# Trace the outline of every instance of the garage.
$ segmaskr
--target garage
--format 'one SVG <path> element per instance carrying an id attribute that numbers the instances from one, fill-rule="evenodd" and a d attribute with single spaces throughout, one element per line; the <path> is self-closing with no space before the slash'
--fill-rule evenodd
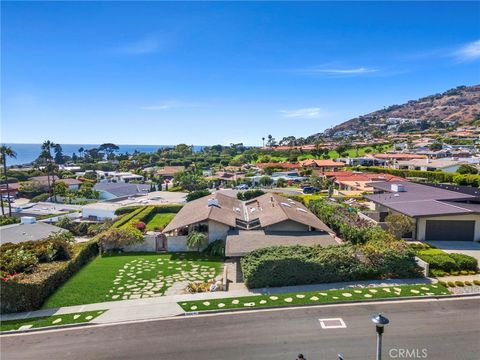
<path id="1" fill-rule="evenodd" d="M 475 221 L 467 220 L 427 220 L 426 224 L 425 241 L 473 241 L 474 239 Z"/>

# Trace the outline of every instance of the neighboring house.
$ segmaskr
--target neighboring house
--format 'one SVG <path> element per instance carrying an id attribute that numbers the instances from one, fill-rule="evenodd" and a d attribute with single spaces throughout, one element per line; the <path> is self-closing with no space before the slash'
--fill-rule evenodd
<path id="1" fill-rule="evenodd" d="M 62 182 L 66 184 L 70 190 L 78 190 L 80 186 L 82 183 L 82 181 L 76 179 L 66 178 L 61 179 L 56 176 L 57 175 L 53 176 L 50 176 L 50 184 L 54 183 Z M 37 182 L 43 186 L 47 188 L 49 180 L 47 176 L 36 176 L 38 177 L 33 177 L 29 179 L 32 181 Z"/>
<path id="2" fill-rule="evenodd" d="M 408 153 L 382 153 L 380 154 L 371 154 L 372 158 L 388 161 L 398 161 L 403 160 L 420 159 L 424 159 L 427 157 L 424 155 Z"/>
<path id="3" fill-rule="evenodd" d="M 7 189 L 7 185 L 5 184 L 0 184 L 0 196 L 3 196 L 4 198 L 8 197 L 6 196 L 17 197 L 20 185 L 19 183 L 9 183 L 8 186 L 8 192 Z"/>
<path id="4" fill-rule="evenodd" d="M 226 240 L 226 256 L 240 256 L 252 250 L 272 245 L 291 245 L 295 244 L 314 245 L 329 245 L 336 244 L 332 230 L 330 229 L 303 205 L 290 199 L 274 194 L 267 194 L 244 202 L 224 194 L 216 193 L 211 196 L 198 199 L 188 203 L 184 206 L 163 232 L 167 237 L 167 247 L 169 251 L 183 251 L 188 250 L 186 245 L 187 235 L 194 230 L 207 234 L 209 244 L 216 240 Z"/>
<path id="5" fill-rule="evenodd" d="M 365 157 L 342 158 L 336 159 L 342 162 L 347 166 L 383 166 L 386 164 L 386 160 L 381 159 L 377 159 L 372 157 L 365 156 Z"/>
<path id="6" fill-rule="evenodd" d="M 97 178 L 100 180 L 107 179 L 114 182 L 123 183 L 127 183 L 136 181 L 139 182 L 144 181 L 144 177 L 140 175 L 134 174 L 130 172 L 126 172 L 106 171 L 102 171 L 98 170 L 97 173 Z"/>
<path id="7" fill-rule="evenodd" d="M 299 164 L 302 167 L 309 167 L 313 168 L 318 169 L 321 171 L 334 171 L 345 166 L 345 163 L 327 159 L 328 160 L 308 159 L 306 160 L 300 161 Z"/>
<path id="8" fill-rule="evenodd" d="M 119 203 L 105 202 L 97 202 L 99 203 L 94 203 L 86 205 L 82 207 L 82 218 L 85 220 L 98 221 L 102 221 L 115 218 L 115 211 L 119 208 L 123 206 Z"/>
<path id="9" fill-rule="evenodd" d="M 165 167 L 158 170 L 157 171 L 157 175 L 161 176 L 165 179 L 166 179 L 170 180 L 174 178 L 175 174 L 185 171 L 185 167 L 183 166 L 165 166 Z"/>
<path id="10" fill-rule="evenodd" d="M 270 168 L 274 168 L 290 170 L 295 170 L 300 168 L 300 164 L 295 164 L 284 162 L 280 162 L 276 163 L 272 162 L 267 162 L 269 163 L 257 163 L 255 166 L 260 169 Z"/>
<path id="11" fill-rule="evenodd" d="M 365 193 L 363 192 L 373 192 L 374 190 L 372 184 L 376 182 L 398 182 L 407 181 L 403 178 L 392 175 L 380 173 L 366 173 L 350 172 L 346 172 L 332 177 L 338 191 L 342 195 L 355 195 L 351 192 Z"/>
<path id="12" fill-rule="evenodd" d="M 2 245 L 6 243 L 19 243 L 29 241 L 41 240 L 56 232 L 65 232 L 68 231 L 59 227 L 42 222 L 36 222 L 35 218 L 31 217 L 21 217 L 21 224 L 13 224 L 0 227 L 0 242 Z"/>
<path id="13" fill-rule="evenodd" d="M 462 160 L 433 159 L 426 158 L 424 159 L 415 159 L 404 161 L 399 161 L 394 164 L 394 168 L 399 169 L 417 170 L 428 171 L 441 171 L 451 173 L 455 173 L 462 164 L 467 164 L 467 162 Z"/>
<path id="14" fill-rule="evenodd" d="M 480 193 L 468 193 L 460 188 L 453 192 L 454 187 L 443 188 L 439 186 L 431 186 L 408 182 L 395 183 L 389 182 L 378 182 L 371 185 L 376 191 L 371 195 L 365 195 L 365 198 L 373 202 L 375 206 L 375 212 L 364 214 L 372 220 L 382 225 L 387 215 L 392 214 L 402 214 L 412 218 L 415 226 L 410 238 L 421 241 L 436 240 L 461 241 L 480 241 Z"/>
<path id="15" fill-rule="evenodd" d="M 108 183 L 98 183 L 94 185 L 93 189 L 100 193 L 100 199 L 105 200 L 113 199 L 121 197 L 125 197 L 138 195 L 142 195 L 146 194 L 150 190 L 150 186 L 145 184 L 116 183 L 106 182 Z"/>

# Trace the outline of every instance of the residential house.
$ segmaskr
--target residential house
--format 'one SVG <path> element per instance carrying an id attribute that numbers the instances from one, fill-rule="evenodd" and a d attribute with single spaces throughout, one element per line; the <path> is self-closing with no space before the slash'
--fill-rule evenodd
<path id="1" fill-rule="evenodd" d="M 317 169 L 321 171 L 334 171 L 345 166 L 345 163 L 332 160 L 328 159 L 324 160 L 314 159 L 309 159 L 301 161 L 300 160 L 299 165 L 302 167 L 308 167 Z"/>
<path id="2" fill-rule="evenodd" d="M 417 170 L 428 171 L 441 171 L 451 173 L 455 173 L 462 164 L 467 164 L 467 162 L 462 160 L 446 159 L 432 159 L 426 158 L 424 159 L 414 159 L 401 161 L 397 161 L 393 166 L 394 168 L 399 169 Z"/>
<path id="3" fill-rule="evenodd" d="M 216 193 L 211 196 L 198 199 L 186 204 L 163 231 L 167 238 L 167 250 L 172 251 L 184 251 L 189 249 L 186 244 L 188 234 L 193 231 L 198 231 L 207 234 L 209 244 L 216 240 L 222 240 L 226 242 L 226 256 L 236 257 L 241 256 L 252 250 L 274 245 L 292 245 L 296 244 L 311 245 L 322 245 L 326 246 L 336 244 L 332 230 L 330 229 L 303 205 L 297 202 L 275 194 L 266 194 L 248 201 L 242 201 L 221 193 Z"/>
<path id="4" fill-rule="evenodd" d="M 351 196 L 360 195 L 367 192 L 373 192 L 374 190 L 372 184 L 376 182 L 400 182 L 407 181 L 403 178 L 389 174 L 377 173 L 344 172 L 344 173 L 339 174 L 332 177 L 336 188 L 334 194 L 336 195 Z"/>
<path id="5" fill-rule="evenodd" d="M 129 172 L 106 171 L 97 170 L 97 178 L 100 180 L 106 180 L 114 182 L 123 183 L 136 182 L 140 182 L 144 181 L 144 177 L 140 175 Z"/>
<path id="6" fill-rule="evenodd" d="M 42 222 L 37 222 L 34 217 L 22 217 L 20 224 L 13 224 L 0 227 L 0 244 L 13 243 L 19 243 L 29 241 L 34 241 L 43 239 L 56 232 L 66 232 L 67 230 L 61 228 L 53 225 Z"/>
<path id="7" fill-rule="evenodd" d="M 382 225 L 389 214 L 402 214 L 412 219 L 414 226 L 412 233 L 406 236 L 419 241 L 431 241 L 435 240 L 442 241 L 480 241 L 480 193 L 477 189 L 469 193 L 453 186 L 445 188 L 408 182 L 378 182 L 371 185 L 374 189 L 374 194 L 364 197 L 374 203 L 375 212 L 364 213 L 365 218 Z"/>
<path id="8" fill-rule="evenodd" d="M 8 186 L 8 192 L 7 189 L 7 185 L 5 184 L 0 184 L 0 196 L 4 197 L 5 198 L 9 196 L 12 197 L 17 197 L 20 186 L 20 184 L 18 183 L 9 183 Z"/>
<path id="9" fill-rule="evenodd" d="M 98 183 L 94 185 L 93 189 L 99 192 L 100 194 L 99 198 L 103 200 L 113 199 L 115 198 L 133 196 L 138 195 L 142 195 L 146 194 L 150 190 L 150 186 L 146 184 L 140 184 L 122 183 L 124 182 L 118 183 L 107 182 L 105 183 Z"/>
<path id="10" fill-rule="evenodd" d="M 82 181 L 75 179 L 68 178 L 64 178 L 60 179 L 58 176 L 54 175 L 49 177 L 45 176 L 38 176 L 30 178 L 31 181 L 37 182 L 41 184 L 42 186 L 47 187 L 50 180 L 50 184 L 59 182 L 62 182 L 66 184 L 70 190 L 78 190 L 80 186 L 82 183 Z"/>

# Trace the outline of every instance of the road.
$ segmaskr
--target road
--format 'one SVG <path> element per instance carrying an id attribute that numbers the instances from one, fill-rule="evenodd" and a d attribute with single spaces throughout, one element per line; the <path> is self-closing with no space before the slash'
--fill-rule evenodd
<path id="1" fill-rule="evenodd" d="M 346 360 L 357 359 L 374 359 L 375 331 L 369 317 L 376 312 L 383 312 L 391 321 L 384 334 L 384 359 L 399 359 L 402 350 L 404 358 L 446 360 L 478 359 L 480 352 L 480 298 L 450 300 L 358 305 L 341 305 L 326 307 L 302 308 L 202 316 L 105 326 L 93 326 L 18 335 L 8 335 L 1 338 L 1 360 L 18 359 L 186 359 L 204 360 L 217 359 L 294 359 L 300 351 L 309 359 L 336 359 L 337 352 L 342 352 Z M 342 318 L 347 328 L 321 329 L 319 318 Z M 404 357 L 408 348 L 410 356 Z"/>

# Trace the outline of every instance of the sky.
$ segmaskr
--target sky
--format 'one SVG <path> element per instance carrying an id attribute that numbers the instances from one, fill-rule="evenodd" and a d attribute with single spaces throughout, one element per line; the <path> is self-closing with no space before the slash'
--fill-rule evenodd
<path id="1" fill-rule="evenodd" d="M 278 140 L 285 136 L 309 136 L 356 116 L 462 85 L 480 84 L 480 2 L 468 2 L 169 2 L 1 2 L 1 141 L 8 143 L 38 143 L 48 139 L 58 143 L 177 144 L 213 145 L 243 142 L 247 145 L 260 145 L 262 136 L 272 135 Z"/>

